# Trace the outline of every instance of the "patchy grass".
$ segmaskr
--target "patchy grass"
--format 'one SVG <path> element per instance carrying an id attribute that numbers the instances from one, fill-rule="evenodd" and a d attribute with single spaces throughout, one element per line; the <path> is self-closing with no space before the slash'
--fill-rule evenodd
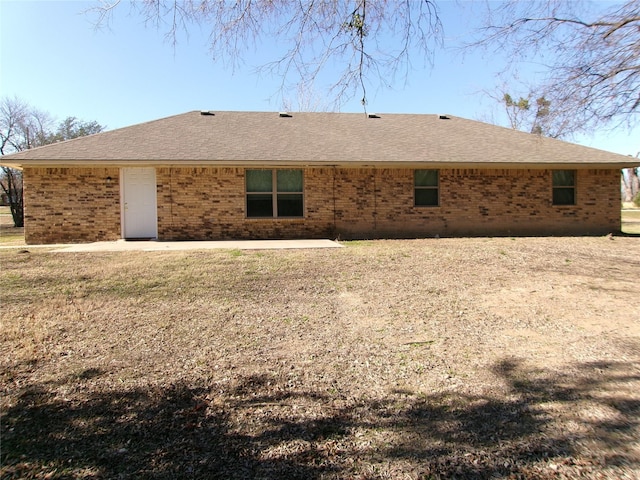
<path id="1" fill-rule="evenodd" d="M 0 246 L 15 246 L 24 245 L 24 228 L 15 228 L 12 215 L 8 206 L 0 206 Z"/>
<path id="2" fill-rule="evenodd" d="M 640 308 L 635 295 L 640 264 L 640 241 L 634 237 L 594 238 L 456 239 L 365 242 L 344 249 L 246 252 L 215 251 L 82 254 L 0 251 L 2 316 L 0 335 L 2 441 L 1 478 L 390 478 L 637 478 L 640 474 Z"/>
<path id="3" fill-rule="evenodd" d="M 621 216 L 622 227 L 621 228 L 624 233 L 631 234 L 640 235 L 640 208 L 635 210 L 623 210 Z"/>
<path id="4" fill-rule="evenodd" d="M 18 246 L 25 245 L 24 234 L 24 228 L 6 227 L 0 227 L 0 246 Z"/>

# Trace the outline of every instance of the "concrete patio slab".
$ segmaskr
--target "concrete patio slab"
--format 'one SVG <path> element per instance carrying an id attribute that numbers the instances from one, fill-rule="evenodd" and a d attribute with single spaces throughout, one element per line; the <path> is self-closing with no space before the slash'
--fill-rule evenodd
<path id="1" fill-rule="evenodd" d="M 155 241 L 130 241 L 122 240 L 107 242 L 97 242 L 81 244 L 56 245 L 52 251 L 61 253 L 135 251 L 168 251 L 191 250 L 222 249 L 237 250 L 302 249 L 335 248 L 343 247 L 337 242 L 326 239 L 303 239 L 301 240 L 260 240 L 216 241 L 189 241 L 177 242 Z M 27 244 L 26 249 L 32 247 Z"/>

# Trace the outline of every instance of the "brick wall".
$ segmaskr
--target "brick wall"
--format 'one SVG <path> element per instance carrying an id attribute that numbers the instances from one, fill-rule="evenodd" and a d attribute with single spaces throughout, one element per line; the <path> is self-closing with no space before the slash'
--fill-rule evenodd
<path id="1" fill-rule="evenodd" d="M 440 205 L 436 207 L 414 207 L 413 169 L 379 169 L 311 168 L 304 171 L 305 219 L 246 219 L 244 169 L 240 168 L 157 168 L 158 236 L 162 240 L 285 238 L 354 238 L 486 235 L 559 235 L 604 234 L 620 230 L 620 174 L 618 170 L 579 170 L 577 176 L 577 206 L 552 206 L 551 170 L 467 169 L 440 169 Z M 120 238 L 119 169 L 61 168 L 38 169 L 29 167 L 25 172 L 25 234 L 28 243 L 46 243 L 108 240 Z"/>
<path id="2" fill-rule="evenodd" d="M 27 244 L 98 241 L 119 239 L 121 235 L 120 218 L 119 168 L 25 168 L 23 172 L 25 219 L 25 239 Z"/>
<path id="3" fill-rule="evenodd" d="M 440 205 L 436 207 L 413 207 L 413 169 L 371 169 L 365 170 L 339 169 L 336 173 L 337 196 L 336 229 L 344 237 L 393 237 L 487 235 L 562 235 L 603 234 L 620 231 L 620 174 L 618 170 L 578 170 L 577 175 L 577 204 L 573 206 L 552 206 L 552 170 L 460 169 L 440 169 Z"/>
<path id="4" fill-rule="evenodd" d="M 306 215 L 304 219 L 296 219 L 246 218 L 245 207 L 245 176 L 243 168 L 158 168 L 157 172 L 158 198 L 158 230 L 160 238 L 166 240 L 211 239 L 249 239 L 308 238 L 327 237 L 331 233 L 333 225 L 333 212 L 326 198 L 331 198 L 331 191 L 327 190 L 326 180 L 331 178 L 331 170 L 321 169 L 306 172 L 304 179 L 305 187 L 305 205 Z"/>

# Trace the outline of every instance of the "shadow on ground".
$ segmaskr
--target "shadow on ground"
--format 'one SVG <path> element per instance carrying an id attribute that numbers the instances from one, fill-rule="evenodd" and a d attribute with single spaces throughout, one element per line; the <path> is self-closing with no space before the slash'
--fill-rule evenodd
<path id="1" fill-rule="evenodd" d="M 328 392 L 290 391 L 271 374 L 243 377 L 223 387 L 214 382 L 197 385 L 175 384 L 158 387 L 112 390 L 98 394 L 83 391 L 82 382 L 107 373 L 95 368 L 60 382 L 69 386 L 67 397 L 49 384 L 28 387 L 3 414 L 1 478 L 274 478 L 558 478 L 558 474 L 593 476 L 611 471 L 639 473 L 640 462 L 630 445 L 639 438 L 640 392 L 633 396 L 626 387 L 640 380 L 638 365 L 629 363 L 590 363 L 579 365 L 579 375 L 564 376 L 529 370 L 518 360 L 506 359 L 493 367 L 506 387 L 500 398 L 459 394 L 408 395 L 400 390 L 378 400 L 356 399 L 335 401 Z M 585 411 L 606 413 L 589 415 Z"/>

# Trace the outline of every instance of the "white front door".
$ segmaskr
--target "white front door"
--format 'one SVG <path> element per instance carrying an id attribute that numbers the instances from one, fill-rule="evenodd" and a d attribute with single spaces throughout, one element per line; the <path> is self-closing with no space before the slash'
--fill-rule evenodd
<path id="1" fill-rule="evenodd" d="M 124 239 L 147 238 L 157 238 L 156 178 L 155 168 L 122 168 L 122 235 Z"/>

